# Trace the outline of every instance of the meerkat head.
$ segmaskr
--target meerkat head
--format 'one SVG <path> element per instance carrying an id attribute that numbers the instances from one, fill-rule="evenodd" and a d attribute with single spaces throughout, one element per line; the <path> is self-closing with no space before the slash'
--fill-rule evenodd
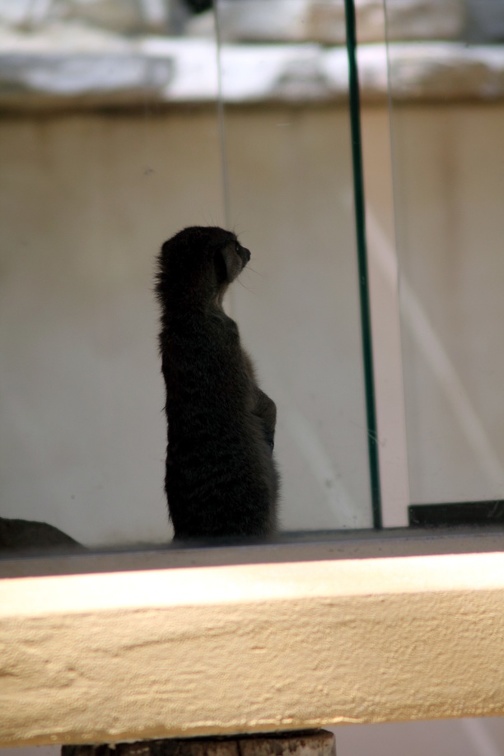
<path id="1" fill-rule="evenodd" d="M 211 299 L 216 297 L 220 301 L 229 284 L 239 275 L 250 259 L 251 255 L 250 251 L 241 245 L 234 233 L 218 227 L 200 227 L 196 226 L 183 229 L 163 244 L 159 258 L 159 269 L 156 288 L 159 297 L 164 299 L 167 294 L 183 297 Z"/>

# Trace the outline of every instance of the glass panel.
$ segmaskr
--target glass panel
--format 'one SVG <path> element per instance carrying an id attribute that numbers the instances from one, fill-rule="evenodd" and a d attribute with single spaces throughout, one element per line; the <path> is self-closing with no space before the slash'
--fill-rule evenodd
<path id="1" fill-rule="evenodd" d="M 406 36 L 401 22 L 399 4 L 386 0 L 397 236 L 401 282 L 400 290 L 410 487 L 412 504 L 467 503 L 463 506 L 415 508 L 410 511 L 412 524 L 427 524 L 502 521 L 504 509 L 498 502 L 504 498 L 504 405 L 501 396 L 504 379 L 504 363 L 499 325 L 504 317 L 504 257 L 502 253 L 504 177 L 504 9 L 501 0 L 467 0 L 462 3 L 446 1 L 421 5 L 422 27 Z"/>
<path id="2" fill-rule="evenodd" d="M 230 307 L 256 363 L 263 387 L 279 405 L 276 450 L 282 476 L 281 523 L 286 530 L 372 527 L 363 371 L 348 94 L 344 7 L 340 2 L 317 2 L 309 12 L 296 1 L 272 3 L 268 0 L 218 0 L 225 144 L 228 224 L 238 231 L 252 251 L 252 262 L 230 294 Z M 256 45 L 268 36 L 270 44 Z"/>
<path id="3" fill-rule="evenodd" d="M 159 310 L 153 294 L 155 258 L 162 241 L 188 225 L 230 225 L 252 252 L 252 262 L 231 290 L 227 305 L 255 362 L 262 386 L 278 405 L 278 424 L 275 449 L 282 477 L 280 516 L 282 530 L 366 527 L 372 526 L 348 105 L 344 9 L 340 2 L 321 2 L 302 15 L 298 2 L 219 2 L 221 76 L 211 3 L 92 1 L 22 3 L 15 11 L 0 3 L 0 19 L 7 33 L 0 62 L 0 223 L 3 294 L 0 303 L 0 476 L 2 483 L 0 542 L 13 537 L 12 518 L 48 523 L 87 547 L 168 542 L 171 536 L 163 487 L 166 437 L 163 384 L 158 353 Z M 17 545 L 67 543 L 62 535 L 27 525 Z M 224 111 L 218 112 L 219 80 Z"/>
<path id="4" fill-rule="evenodd" d="M 204 38 L 190 37 L 190 12 L 173 15 L 169 1 L 49 2 L 0 4 L 0 15 L 7 28 L 0 59 L 0 213 L 2 296 L 0 300 L 0 443 L 1 517 L 49 522 L 86 546 L 166 542 L 171 536 L 163 487 L 166 428 L 163 412 L 164 394 L 158 351 L 159 313 L 153 292 L 155 259 L 162 241 L 186 225 L 218 221 L 222 216 L 221 171 L 216 106 L 218 88 L 216 45 L 213 33 Z M 49 543 L 54 533 L 28 530 L 26 537 Z M 10 523 L 2 522 L 2 535 L 15 537 Z"/>

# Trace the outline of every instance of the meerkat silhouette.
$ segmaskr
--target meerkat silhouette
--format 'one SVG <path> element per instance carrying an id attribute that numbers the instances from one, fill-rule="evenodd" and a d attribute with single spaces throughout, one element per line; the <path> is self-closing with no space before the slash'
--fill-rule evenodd
<path id="1" fill-rule="evenodd" d="M 250 259 L 250 252 L 240 244 L 235 234 L 218 227 L 190 227 L 181 231 L 163 244 L 158 260 L 156 292 L 161 308 L 161 329 L 159 340 L 163 375 L 166 387 L 166 411 L 168 426 L 165 485 L 169 511 L 177 540 L 221 536 L 268 536 L 276 530 L 279 478 L 273 457 L 276 405 L 258 386 L 251 360 L 241 346 L 238 325 L 223 311 L 223 297 L 228 287 L 239 275 Z"/>

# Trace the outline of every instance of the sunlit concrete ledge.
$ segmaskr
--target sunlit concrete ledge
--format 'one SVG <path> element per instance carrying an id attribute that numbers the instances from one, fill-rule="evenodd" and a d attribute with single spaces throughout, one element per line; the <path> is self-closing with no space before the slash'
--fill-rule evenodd
<path id="1" fill-rule="evenodd" d="M 501 537 L 497 536 L 491 552 L 367 557 L 358 549 L 345 559 L 289 560 L 287 551 L 296 552 L 296 546 L 277 546 L 276 561 L 254 562 L 253 547 L 242 547 L 240 564 L 231 564 L 233 548 L 226 550 L 228 563 L 208 565 L 208 550 L 192 550 L 187 565 L 131 569 L 130 555 L 115 555 L 114 572 L 6 578 L 0 581 L 0 746 L 52 743 L 109 743 L 131 739 L 284 730 L 336 724 L 504 715 L 504 554 Z"/>
<path id="2" fill-rule="evenodd" d="M 16 38 L 6 41 L 0 55 L 0 110 L 40 110 L 112 107 L 145 107 L 146 103 L 184 104 L 215 103 L 219 90 L 216 47 L 213 41 L 202 39 L 165 39 L 152 37 L 133 42 L 122 40 L 110 48 L 102 42 L 69 49 L 42 38 L 23 42 Z M 227 103 L 252 104 L 275 102 L 345 102 L 347 97 L 347 54 L 344 48 L 309 44 L 225 44 L 221 52 L 222 78 L 222 97 Z M 489 102 L 504 98 L 504 46 L 468 46 L 457 42 L 412 43 L 393 43 L 389 49 L 391 91 L 395 99 L 405 101 L 440 100 L 475 100 Z M 387 59 L 384 44 L 370 44 L 359 47 L 358 54 L 360 80 L 363 102 L 384 101 L 388 95 Z"/>

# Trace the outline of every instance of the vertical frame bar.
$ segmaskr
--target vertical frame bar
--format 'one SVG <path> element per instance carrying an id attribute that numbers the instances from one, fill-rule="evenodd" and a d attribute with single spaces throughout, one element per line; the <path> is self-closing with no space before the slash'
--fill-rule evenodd
<path id="1" fill-rule="evenodd" d="M 365 207 L 361 139 L 360 110 L 360 98 L 358 72 L 356 53 L 357 46 L 355 9 L 354 0 L 345 0 L 346 41 L 349 69 L 349 96 L 351 129 L 354 199 L 359 281 L 359 285 L 365 394 L 366 411 L 368 431 L 368 449 L 370 470 L 371 496 L 374 529 L 381 529 L 382 523 L 377 420 L 376 415 L 370 305 L 366 239 Z"/>

